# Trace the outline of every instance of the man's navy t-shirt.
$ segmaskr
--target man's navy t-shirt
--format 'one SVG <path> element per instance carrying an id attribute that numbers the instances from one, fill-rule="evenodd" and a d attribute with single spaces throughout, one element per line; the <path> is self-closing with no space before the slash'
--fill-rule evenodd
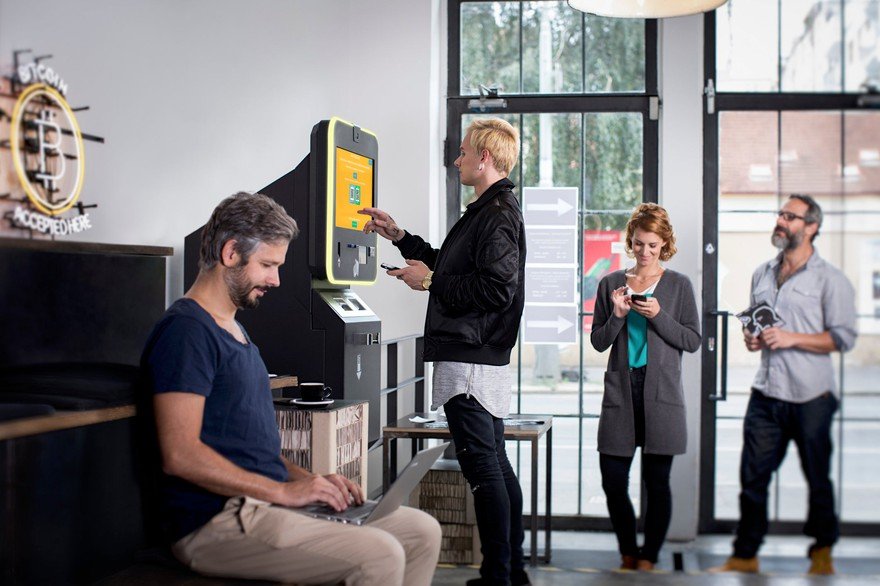
<path id="1" fill-rule="evenodd" d="M 142 360 L 153 393 L 176 392 L 194 393 L 206 397 L 201 433 L 203 442 L 240 467 L 278 481 L 286 481 L 289 475 L 280 455 L 280 437 L 275 418 L 267 370 L 257 348 L 245 334 L 248 344 L 242 344 L 223 328 L 194 300 L 183 298 L 173 304 L 154 328 L 147 342 Z M 160 492 L 163 525 L 168 539 L 175 541 L 204 525 L 222 509 L 227 499 L 176 477 L 164 476 Z"/>

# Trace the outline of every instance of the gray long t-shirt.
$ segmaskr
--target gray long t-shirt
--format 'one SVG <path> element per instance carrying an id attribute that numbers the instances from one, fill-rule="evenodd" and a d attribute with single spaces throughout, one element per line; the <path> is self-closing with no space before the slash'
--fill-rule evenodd
<path id="1" fill-rule="evenodd" d="M 434 362 L 432 398 L 432 409 L 437 409 L 454 396 L 461 394 L 472 396 L 494 417 L 503 418 L 509 414 L 511 395 L 511 378 L 508 364 L 501 366 L 445 361 Z"/>

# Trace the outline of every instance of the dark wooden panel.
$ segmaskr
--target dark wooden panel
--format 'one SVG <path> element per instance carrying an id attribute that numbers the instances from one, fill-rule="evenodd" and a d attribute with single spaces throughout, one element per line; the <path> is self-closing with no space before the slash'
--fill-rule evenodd
<path id="1" fill-rule="evenodd" d="M 0 367 L 57 362 L 106 362 L 137 365 L 144 342 L 154 323 L 160 318 L 165 306 L 165 258 L 161 256 L 73 252 L 49 249 L 9 247 L 7 242 L 0 250 L 0 318 L 3 328 L 0 338 Z"/>
<path id="2" fill-rule="evenodd" d="M 52 584 L 89 583 L 111 574 L 132 563 L 136 551 L 143 546 L 141 499 L 133 457 L 134 417 L 121 420 L 0 442 L 0 465 L 4 472 L 0 485 L 0 584 Z"/>

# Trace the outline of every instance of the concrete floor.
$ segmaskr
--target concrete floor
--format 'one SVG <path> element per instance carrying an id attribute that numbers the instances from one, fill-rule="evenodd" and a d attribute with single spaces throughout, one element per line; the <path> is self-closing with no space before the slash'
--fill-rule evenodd
<path id="1" fill-rule="evenodd" d="M 809 564 L 805 554 L 810 541 L 801 537 L 770 537 L 761 551 L 762 574 L 753 576 L 733 574 L 721 575 L 706 574 L 705 569 L 721 564 L 730 553 L 731 536 L 703 536 L 690 543 L 666 543 L 656 571 L 649 573 L 616 570 L 619 560 L 614 536 L 606 533 L 554 532 L 552 538 L 554 547 L 552 562 L 527 569 L 533 583 L 537 586 L 563 586 L 589 584 L 604 585 L 631 584 L 671 585 L 752 586 L 774 585 L 787 586 L 824 584 L 831 585 L 880 584 L 880 538 L 843 538 L 835 548 L 834 553 L 838 574 L 832 577 L 811 577 L 806 574 Z M 436 586 L 457 586 L 478 575 L 477 567 L 455 566 L 440 566 L 432 583 Z M 676 551 L 682 554 L 684 572 L 673 572 L 673 555 Z"/>
<path id="2" fill-rule="evenodd" d="M 657 571 L 647 573 L 615 570 L 619 562 L 614 536 L 607 533 L 554 532 L 552 538 L 554 546 L 551 563 L 527 569 L 535 586 L 569 586 L 589 584 L 614 586 L 622 584 L 668 586 L 676 585 L 743 586 L 859 585 L 880 584 L 880 538 L 843 538 L 835 548 L 834 553 L 838 574 L 831 577 L 810 577 L 806 575 L 809 563 L 805 556 L 809 541 L 801 537 L 770 537 L 761 552 L 762 575 L 711 575 L 704 572 L 707 568 L 721 564 L 730 553 L 731 538 L 727 536 L 703 536 L 690 543 L 668 543 L 661 553 Z M 167 564 L 143 563 L 129 568 L 100 582 L 100 586 L 176 586 L 258 586 L 270 584 L 265 582 L 208 578 L 198 576 L 182 568 Z M 439 566 L 433 582 L 435 586 L 461 586 L 469 579 L 479 576 L 475 566 Z M 673 571 L 673 553 L 681 553 L 684 567 L 682 572 Z"/>

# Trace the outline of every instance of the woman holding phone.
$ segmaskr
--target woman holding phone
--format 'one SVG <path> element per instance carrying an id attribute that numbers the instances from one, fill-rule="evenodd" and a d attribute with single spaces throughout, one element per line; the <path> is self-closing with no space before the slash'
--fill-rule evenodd
<path id="1" fill-rule="evenodd" d="M 687 434 L 681 372 L 681 351 L 695 352 L 699 347 L 701 338 L 698 314 L 692 285 L 686 276 L 661 266 L 676 253 L 674 233 L 666 210 L 657 204 L 645 203 L 635 209 L 626 227 L 626 252 L 637 261 L 633 267 L 608 274 L 599 283 L 590 341 L 599 353 L 611 348 L 607 369 L 598 432 L 598 447 L 603 489 L 606 495 L 610 518 L 618 540 L 622 569 L 650 570 L 654 568 L 670 523 L 672 503 L 669 481 L 673 455 L 685 453 Z M 644 544 L 639 548 L 636 537 L 636 516 L 628 494 L 630 469 L 637 446 L 642 449 L 642 477 L 647 490 Z"/>

